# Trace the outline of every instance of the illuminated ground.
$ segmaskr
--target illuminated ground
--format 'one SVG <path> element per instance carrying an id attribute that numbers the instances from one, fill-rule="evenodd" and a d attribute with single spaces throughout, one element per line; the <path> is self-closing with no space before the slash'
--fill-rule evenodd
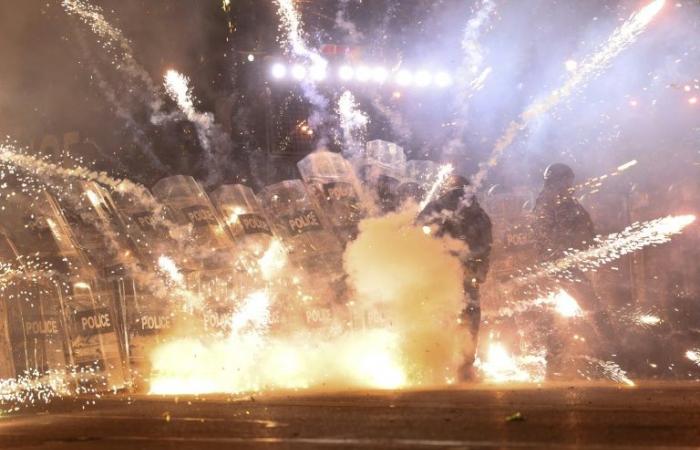
<path id="1" fill-rule="evenodd" d="M 68 401 L 53 403 L 50 413 L 23 412 L 19 415 L 0 417 L 0 448 L 77 449 L 162 449 L 355 447 L 366 448 L 515 448 L 668 448 L 694 448 L 700 445 L 700 384 L 643 384 L 637 388 L 621 388 L 609 385 L 585 386 L 558 385 L 548 388 L 463 387 L 447 390 L 390 393 L 386 392 L 359 392 L 336 394 L 270 394 L 260 396 L 163 399 L 138 397 L 104 399 L 82 409 L 84 402 Z M 519 411 L 524 420 L 506 420 Z"/>

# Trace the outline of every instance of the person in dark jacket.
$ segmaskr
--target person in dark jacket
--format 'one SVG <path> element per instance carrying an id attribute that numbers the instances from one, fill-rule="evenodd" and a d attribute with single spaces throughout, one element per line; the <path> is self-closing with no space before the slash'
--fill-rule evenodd
<path id="1" fill-rule="evenodd" d="M 553 261 L 565 257 L 567 253 L 586 249 L 593 245 L 596 236 L 594 224 L 589 214 L 573 195 L 575 175 L 572 169 L 565 164 L 555 163 L 545 169 L 543 187 L 535 203 L 533 228 L 535 236 L 538 257 L 541 262 Z M 598 346 L 597 351 L 608 351 L 613 334 L 608 316 L 597 295 L 591 282 L 583 272 L 574 268 L 564 277 L 557 280 L 558 285 L 574 298 L 586 315 L 592 319 L 591 323 Z M 546 325 L 548 355 L 548 370 L 550 374 L 560 373 L 562 362 L 563 338 L 560 331 L 552 328 L 552 322 Z"/>
<path id="2" fill-rule="evenodd" d="M 584 208 L 573 196 L 573 184 L 575 177 L 573 170 L 569 166 L 558 163 L 550 165 L 545 171 L 543 188 L 536 201 L 534 212 L 535 216 L 534 228 L 538 256 L 544 261 L 554 260 L 563 257 L 566 251 L 583 249 L 590 246 L 595 236 L 595 229 L 590 216 Z"/>
<path id="3" fill-rule="evenodd" d="M 460 320 L 468 328 L 472 339 L 473 349 L 467 352 L 460 375 L 464 380 L 473 377 L 473 364 L 475 359 L 481 316 L 479 287 L 486 279 L 489 268 L 489 260 L 492 244 L 492 226 L 489 216 L 480 206 L 475 197 L 467 192 L 468 180 L 462 176 L 452 175 L 444 182 L 441 196 L 427 205 L 418 217 L 419 222 L 434 228 L 434 235 L 438 237 L 447 236 L 464 242 L 468 248 L 468 253 L 460 258 L 464 268 L 465 306 Z"/>

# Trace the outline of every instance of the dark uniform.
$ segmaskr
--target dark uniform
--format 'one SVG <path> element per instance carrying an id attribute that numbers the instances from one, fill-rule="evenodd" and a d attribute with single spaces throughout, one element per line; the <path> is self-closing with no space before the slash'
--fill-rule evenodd
<path id="1" fill-rule="evenodd" d="M 465 187 L 469 184 L 468 180 L 460 176 L 451 176 L 444 184 L 443 194 L 440 198 L 428 204 L 419 216 L 419 222 L 437 227 L 436 236 L 441 237 L 446 235 L 466 243 L 469 251 L 467 256 L 461 261 L 465 270 L 464 284 L 465 298 L 465 306 L 461 317 L 462 323 L 468 325 L 475 351 L 466 355 L 463 376 L 468 375 L 475 358 L 481 314 L 479 288 L 480 284 L 485 281 L 489 268 L 489 260 L 492 244 L 492 226 L 489 216 L 480 206 L 475 197 L 465 198 Z"/>
<path id="2" fill-rule="evenodd" d="M 536 240 L 537 253 L 540 261 L 553 261 L 563 257 L 568 252 L 589 248 L 594 243 L 595 233 L 594 225 L 588 212 L 573 196 L 573 183 L 575 176 L 571 168 L 563 164 L 552 164 L 545 170 L 543 188 L 536 201 L 533 227 Z M 593 318 L 592 323 L 599 345 L 611 339 L 612 333 L 608 318 L 590 281 L 583 272 L 574 268 L 567 277 L 557 281 L 560 286 L 575 298 L 580 307 Z M 557 371 L 563 343 L 556 330 L 547 330 L 548 359 L 553 370 Z"/>

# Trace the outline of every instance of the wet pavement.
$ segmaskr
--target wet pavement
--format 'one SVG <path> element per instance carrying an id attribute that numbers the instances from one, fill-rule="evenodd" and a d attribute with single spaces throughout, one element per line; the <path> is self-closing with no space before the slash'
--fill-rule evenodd
<path id="1" fill-rule="evenodd" d="M 0 416 L 0 449 L 117 449 L 324 448 L 574 448 L 594 449 L 659 448 L 700 448 L 700 383 L 641 383 L 633 388 L 616 385 L 562 384 L 551 386 L 460 386 L 430 390 L 390 392 L 374 391 L 331 393 L 269 393 L 260 395 L 188 397 L 169 398 L 119 395 L 97 400 L 90 398 L 57 401 L 41 411 L 22 410 L 17 414 Z"/>

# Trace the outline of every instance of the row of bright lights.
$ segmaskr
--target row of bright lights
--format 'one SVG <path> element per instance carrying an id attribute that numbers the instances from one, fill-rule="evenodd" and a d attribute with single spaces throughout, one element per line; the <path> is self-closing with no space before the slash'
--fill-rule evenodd
<path id="1" fill-rule="evenodd" d="M 337 78 L 346 82 L 372 83 L 381 84 L 392 82 L 400 86 L 413 86 L 422 87 L 435 86 L 441 88 L 447 87 L 452 84 L 452 78 L 449 73 L 443 71 L 433 72 L 425 70 L 419 70 L 414 72 L 404 69 L 392 72 L 383 67 L 358 66 L 354 67 L 345 65 L 337 68 Z M 281 80 L 290 77 L 295 80 L 300 81 L 307 79 L 313 81 L 320 82 L 328 78 L 328 71 L 326 67 L 316 66 L 306 67 L 299 64 L 288 66 L 281 63 L 274 63 L 271 68 L 271 74 L 274 79 Z"/>

